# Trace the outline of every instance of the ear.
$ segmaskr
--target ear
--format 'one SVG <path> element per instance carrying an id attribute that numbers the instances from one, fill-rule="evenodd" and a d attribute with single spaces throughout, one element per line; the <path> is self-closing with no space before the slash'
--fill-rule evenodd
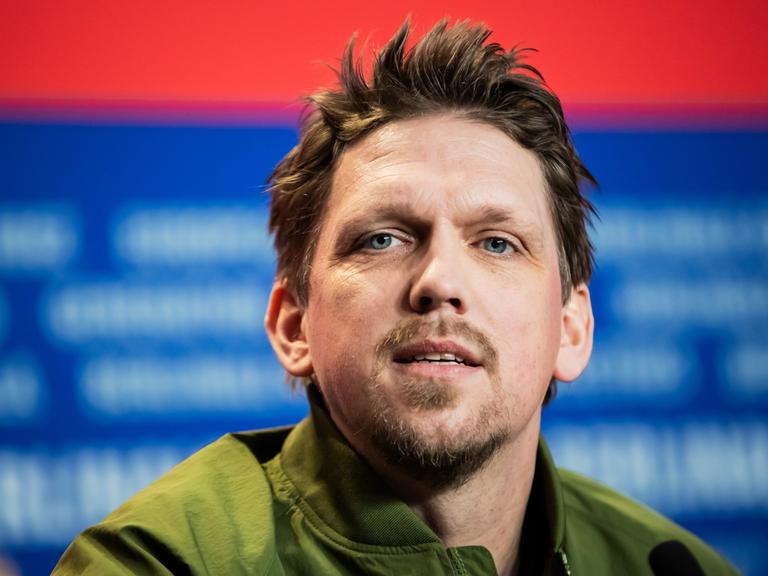
<path id="1" fill-rule="evenodd" d="M 268 308 L 265 319 L 265 327 L 272 347 L 281 364 L 289 374 L 295 377 L 309 377 L 313 372 L 310 352 L 304 329 L 305 314 L 303 309 L 299 304 L 298 299 L 286 285 L 284 280 L 277 280 L 274 284 L 271 291 Z"/>
<path id="2" fill-rule="evenodd" d="M 558 380 L 568 382 L 575 380 L 586 367 L 591 355 L 593 344 L 594 321 L 589 290 L 584 283 L 573 289 L 567 303 L 562 307 L 561 338 L 560 346 L 553 376 Z"/>

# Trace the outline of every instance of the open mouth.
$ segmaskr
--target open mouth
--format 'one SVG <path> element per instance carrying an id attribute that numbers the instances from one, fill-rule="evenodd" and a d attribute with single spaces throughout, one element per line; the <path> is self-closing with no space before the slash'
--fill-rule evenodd
<path id="1" fill-rule="evenodd" d="M 460 356 L 450 353 L 429 353 L 427 354 L 419 354 L 397 358 L 394 361 L 401 364 L 422 363 L 453 365 L 463 365 L 471 367 L 476 367 L 480 365 Z"/>

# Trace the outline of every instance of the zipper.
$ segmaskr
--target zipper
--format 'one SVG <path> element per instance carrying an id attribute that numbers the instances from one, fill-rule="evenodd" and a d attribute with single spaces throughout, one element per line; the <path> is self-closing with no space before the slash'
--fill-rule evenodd
<path id="1" fill-rule="evenodd" d="M 459 576 L 468 576 L 466 569 L 460 555 L 457 550 L 451 548 L 447 548 L 448 555 L 453 572 Z"/>
<path id="2" fill-rule="evenodd" d="M 566 576 L 572 576 L 572 574 L 568 560 L 567 556 L 564 550 L 558 549 L 556 553 L 561 563 L 561 565 Z"/>

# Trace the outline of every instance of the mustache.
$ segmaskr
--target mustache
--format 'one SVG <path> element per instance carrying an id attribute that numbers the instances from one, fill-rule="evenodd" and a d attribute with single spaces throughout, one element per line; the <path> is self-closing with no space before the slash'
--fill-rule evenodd
<path id="1" fill-rule="evenodd" d="M 479 349 L 483 366 L 489 371 L 495 373 L 498 365 L 498 354 L 496 348 L 484 333 L 461 318 L 440 318 L 428 319 L 420 317 L 415 317 L 405 320 L 386 334 L 376 348 L 376 356 L 381 359 L 388 359 L 397 349 L 414 341 L 434 337 L 446 338 L 451 337 L 458 337 L 463 341 L 474 345 Z"/>

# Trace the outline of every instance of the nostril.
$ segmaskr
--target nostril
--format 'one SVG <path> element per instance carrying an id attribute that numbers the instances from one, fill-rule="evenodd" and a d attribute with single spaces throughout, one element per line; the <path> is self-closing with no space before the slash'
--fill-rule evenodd
<path id="1" fill-rule="evenodd" d="M 450 298 L 449 301 L 450 304 L 456 308 L 460 308 L 461 306 L 461 302 L 459 298 Z"/>
<path id="2" fill-rule="evenodd" d="M 428 296 L 421 296 L 419 299 L 419 304 L 422 309 L 430 307 L 432 303 L 432 298 Z"/>

